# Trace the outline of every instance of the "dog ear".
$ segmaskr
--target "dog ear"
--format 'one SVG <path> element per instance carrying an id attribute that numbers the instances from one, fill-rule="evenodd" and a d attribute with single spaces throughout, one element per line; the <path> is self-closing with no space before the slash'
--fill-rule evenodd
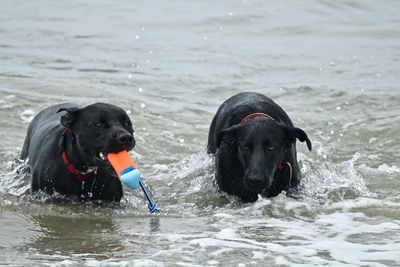
<path id="1" fill-rule="evenodd" d="M 79 116 L 80 112 L 80 109 L 78 108 L 62 108 L 57 111 L 57 113 L 58 113 L 62 111 L 66 111 L 66 113 L 65 114 L 61 116 L 60 121 L 62 125 L 66 128 L 70 129 L 76 121 Z"/>
<path id="2" fill-rule="evenodd" d="M 312 150 L 312 146 L 311 142 L 308 137 L 306 133 L 301 129 L 296 127 L 288 127 L 287 132 L 289 141 L 291 142 L 295 142 L 296 138 L 300 141 L 302 142 L 306 141 L 308 149 L 311 151 Z"/>
<path id="3" fill-rule="evenodd" d="M 225 140 L 232 144 L 236 141 L 237 138 L 236 138 L 238 130 L 240 127 L 240 125 L 233 125 L 233 126 L 223 129 L 217 136 L 217 147 L 219 148 L 222 141 Z"/>

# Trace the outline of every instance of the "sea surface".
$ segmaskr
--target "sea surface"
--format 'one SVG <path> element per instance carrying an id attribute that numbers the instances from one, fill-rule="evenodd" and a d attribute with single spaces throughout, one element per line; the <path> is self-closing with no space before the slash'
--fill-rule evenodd
<path id="1" fill-rule="evenodd" d="M 0 266 L 372 266 L 400 266 L 400 1 L 312 0 L 284 1 L 249 0 L 192 1 L 188 0 L 116 1 L 52 1 L 0 0 Z M 61 102 L 74 102 L 83 106 L 96 102 L 107 102 L 120 106 L 127 111 L 134 124 L 137 145 L 132 155 L 142 169 L 143 179 L 161 212 L 158 216 L 148 213 L 143 193 L 125 188 L 125 196 L 120 204 L 74 203 L 59 197 L 29 195 L 29 177 L 17 173 L 26 165 L 18 160 L 30 119 L 42 109 Z M 314 146 L 311 153 L 302 142 L 297 144 L 299 164 L 303 175 L 303 189 L 295 199 L 282 194 L 270 199 L 260 197 L 255 203 L 244 204 L 232 197 L 221 194 L 214 184 L 214 160 L 206 151 L 209 124 L 220 104 L 232 95 L 245 91 L 255 91 L 269 96 L 286 110 L 296 126 L 306 131 Z"/>

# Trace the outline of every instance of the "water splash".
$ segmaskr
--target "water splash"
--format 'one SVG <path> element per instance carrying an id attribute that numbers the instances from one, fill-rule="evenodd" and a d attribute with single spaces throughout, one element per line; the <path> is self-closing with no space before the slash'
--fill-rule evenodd
<path id="1" fill-rule="evenodd" d="M 361 174 L 355 168 L 355 163 L 360 157 L 360 153 L 355 153 L 351 159 L 349 160 L 337 163 L 325 160 L 315 160 L 305 157 L 303 154 L 299 153 L 299 158 L 302 163 L 302 167 L 303 179 L 302 184 L 303 190 L 302 195 L 310 200 L 317 201 L 321 203 L 340 201 L 346 199 L 353 199 L 362 196 L 368 196 L 370 193 Z"/>
<path id="2" fill-rule="evenodd" d="M 21 160 L 16 160 L 14 161 L 10 161 L 7 163 L 7 167 L 0 169 L 0 177 L 3 177 L 0 181 L 0 192 L 10 194 L 16 196 L 20 196 L 27 195 L 30 190 L 30 176 L 28 172 L 29 167 L 25 161 Z"/>

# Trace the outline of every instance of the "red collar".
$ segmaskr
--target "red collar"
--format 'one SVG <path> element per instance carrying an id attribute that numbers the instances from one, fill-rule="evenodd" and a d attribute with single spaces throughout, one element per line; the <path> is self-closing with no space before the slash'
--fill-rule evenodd
<path id="1" fill-rule="evenodd" d="M 248 121 L 254 118 L 259 117 L 266 117 L 271 119 L 274 120 L 270 115 L 263 113 L 253 113 L 248 115 L 240 121 L 240 124 L 243 124 Z"/>
<path id="2" fill-rule="evenodd" d="M 96 177 L 98 173 L 98 169 L 97 167 L 93 168 L 94 167 L 89 167 L 87 171 L 84 172 L 79 170 L 69 162 L 65 148 L 64 150 L 63 148 L 61 152 L 62 158 L 66 166 L 68 171 L 74 175 L 78 180 L 82 182 L 89 178 L 91 178 Z"/>
<path id="3" fill-rule="evenodd" d="M 82 182 L 89 178 L 92 178 L 97 176 L 98 172 L 98 168 L 96 167 L 90 167 L 85 171 L 81 171 L 79 170 L 69 162 L 67 154 L 65 147 L 65 143 L 66 135 L 71 130 L 66 128 L 65 128 L 62 134 L 60 142 L 61 152 L 61 156 L 66 166 L 68 171 L 74 175 L 78 180 Z"/>

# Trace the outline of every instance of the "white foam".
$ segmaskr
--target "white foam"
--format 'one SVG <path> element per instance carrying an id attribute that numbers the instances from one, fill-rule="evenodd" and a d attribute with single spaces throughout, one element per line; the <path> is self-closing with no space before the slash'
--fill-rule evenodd
<path id="1" fill-rule="evenodd" d="M 328 202 L 333 200 L 337 201 L 348 197 L 353 198 L 359 196 L 369 196 L 369 191 L 361 174 L 355 169 L 354 164 L 360 156 L 358 153 L 355 153 L 352 159 L 343 162 L 335 163 L 330 162 L 308 161 L 303 161 L 303 168 L 302 172 L 304 177 L 302 181 L 304 188 L 303 194 L 310 199 L 326 199 Z M 334 194 L 340 199 L 333 199 Z"/>
<path id="2" fill-rule="evenodd" d="M 216 238 L 226 240 L 238 238 L 238 234 L 237 236 L 234 229 L 226 228 L 225 228 L 220 231 L 220 232 L 216 234 Z"/>
<path id="3" fill-rule="evenodd" d="M 61 262 L 50 265 L 50 266 L 57 267 L 61 267 L 74 266 L 78 265 L 78 262 L 70 260 L 65 260 L 61 261 Z"/>
<path id="4" fill-rule="evenodd" d="M 400 167 L 393 165 L 394 166 L 390 166 L 386 164 L 383 164 L 379 166 L 378 169 L 379 170 L 386 172 L 390 174 L 400 173 Z"/>
<path id="5" fill-rule="evenodd" d="M 153 164 L 152 167 L 157 171 L 159 171 L 164 172 L 169 170 L 169 167 L 167 165 L 163 164 Z"/>
<path id="6" fill-rule="evenodd" d="M 255 249 L 259 249 L 259 247 L 255 245 L 245 243 L 231 240 L 223 240 L 215 238 L 202 238 L 200 239 L 195 239 L 189 242 L 190 245 L 197 245 L 203 248 L 210 247 L 234 248 L 240 248 Z"/>
<path id="7" fill-rule="evenodd" d="M 339 202 L 333 203 L 326 208 L 331 209 L 340 209 L 340 210 L 345 212 L 350 211 L 355 209 L 373 207 L 384 208 L 382 207 L 396 208 L 400 208 L 400 203 L 398 203 L 387 200 L 374 199 L 374 198 L 359 197 L 355 199 L 343 200 Z"/>
<path id="8" fill-rule="evenodd" d="M 380 262 L 400 263 L 398 255 L 400 244 L 396 243 L 400 233 L 400 221 L 382 222 L 375 222 L 361 212 L 337 212 L 316 215 L 315 221 L 306 221 L 293 218 L 286 218 L 256 217 L 250 212 L 246 216 L 235 210 L 235 216 L 224 213 L 217 213 L 213 217 L 216 221 L 212 224 L 213 228 L 222 229 L 216 233 L 210 232 L 203 233 L 208 237 L 194 237 L 179 249 L 185 250 L 191 248 L 199 247 L 213 257 L 218 258 L 227 253 L 234 253 L 239 250 L 243 253 L 251 252 L 253 260 L 260 260 L 274 257 L 276 264 L 284 264 L 292 266 L 301 266 L 301 262 L 308 266 L 321 266 L 352 265 L 361 266 L 366 265 L 383 266 Z M 352 201 L 355 207 L 379 206 L 381 204 L 392 206 L 400 205 L 376 199 L 372 200 L 365 198 L 354 200 L 347 200 L 349 206 Z M 378 240 L 365 238 L 367 235 L 382 236 Z M 336 203 L 326 210 L 337 209 Z M 249 210 L 248 206 L 238 210 Z M 261 240 L 257 240 L 261 237 L 257 233 L 262 233 Z M 299 205 L 300 210 L 305 206 Z"/>
<path id="9" fill-rule="evenodd" d="M 27 109 L 25 110 L 20 113 L 20 117 L 24 123 L 29 124 L 32 120 L 34 117 L 35 113 L 34 111 L 30 109 Z"/>

